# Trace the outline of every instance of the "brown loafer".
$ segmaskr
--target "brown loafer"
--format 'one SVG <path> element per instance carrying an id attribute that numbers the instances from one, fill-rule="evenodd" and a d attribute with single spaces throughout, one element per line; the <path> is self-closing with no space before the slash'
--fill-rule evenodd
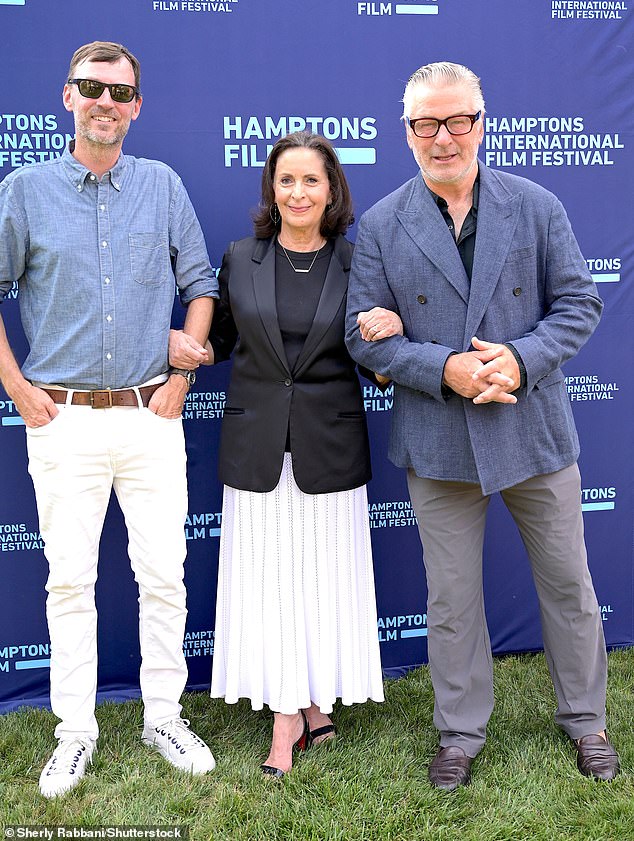
<path id="1" fill-rule="evenodd" d="M 463 750 L 455 745 L 444 748 L 440 748 L 429 766 L 428 773 L 430 781 L 434 786 L 448 792 L 455 791 L 458 787 L 468 785 L 470 781 L 470 769 L 473 759 L 465 754 Z"/>
<path id="2" fill-rule="evenodd" d="M 618 755 L 613 745 L 606 739 L 598 735 L 591 734 L 574 741 L 577 752 L 577 765 L 580 772 L 584 775 L 598 780 L 609 781 L 613 780 L 618 773 L 620 768 Z"/>

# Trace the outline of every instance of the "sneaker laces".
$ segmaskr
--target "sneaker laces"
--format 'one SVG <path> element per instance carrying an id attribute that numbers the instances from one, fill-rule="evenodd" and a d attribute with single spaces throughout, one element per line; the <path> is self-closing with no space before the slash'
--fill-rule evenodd
<path id="1" fill-rule="evenodd" d="M 82 747 L 90 754 L 92 750 L 92 743 L 88 740 L 79 738 L 61 740 L 51 758 L 49 767 L 47 771 L 47 775 L 62 773 L 63 774 L 74 774 L 78 765 L 82 752 Z"/>
<path id="2" fill-rule="evenodd" d="M 174 736 L 177 735 L 180 743 L 177 747 L 182 750 L 186 750 L 202 748 L 206 748 L 207 746 L 204 741 L 193 732 L 190 728 L 190 721 L 186 719 L 177 718 L 157 727 L 157 731 L 163 731 L 168 735 Z"/>

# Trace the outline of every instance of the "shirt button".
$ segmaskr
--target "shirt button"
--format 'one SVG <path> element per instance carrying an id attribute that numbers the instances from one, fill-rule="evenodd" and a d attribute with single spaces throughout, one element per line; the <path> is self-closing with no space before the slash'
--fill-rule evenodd
<path id="1" fill-rule="evenodd" d="M 95 181 L 95 176 L 96 175 L 92 174 L 89 176 L 91 181 Z"/>
<path id="2" fill-rule="evenodd" d="M 290 379 L 286 379 L 284 382 L 285 386 L 289 387 L 290 386 L 292 385 L 292 380 Z"/>
<path id="3" fill-rule="evenodd" d="M 100 205 L 100 209 L 101 211 L 105 211 L 106 208 L 104 204 Z"/>
<path id="4" fill-rule="evenodd" d="M 111 360 L 112 356 L 110 353 L 107 353 L 106 355 L 106 359 Z"/>
<path id="5" fill-rule="evenodd" d="M 110 315 L 109 314 L 106 318 L 107 321 L 110 322 L 112 321 L 112 316 Z"/>
<path id="6" fill-rule="evenodd" d="M 82 185 L 83 184 L 77 184 L 77 188 L 78 192 L 81 192 L 83 188 Z"/>
<path id="7" fill-rule="evenodd" d="M 417 296 L 417 301 L 421 304 L 425 304 L 427 300 L 426 296 L 421 294 Z"/>
<path id="8" fill-rule="evenodd" d="M 108 243 L 104 239 L 101 244 L 103 248 L 106 248 Z"/>
<path id="9" fill-rule="evenodd" d="M 520 287 L 515 287 L 513 290 L 513 295 L 517 297 L 521 295 L 522 293 L 522 288 Z"/>
<path id="10" fill-rule="evenodd" d="M 104 282 L 106 285 L 110 283 L 110 278 L 108 277 L 106 277 L 104 281 Z"/>

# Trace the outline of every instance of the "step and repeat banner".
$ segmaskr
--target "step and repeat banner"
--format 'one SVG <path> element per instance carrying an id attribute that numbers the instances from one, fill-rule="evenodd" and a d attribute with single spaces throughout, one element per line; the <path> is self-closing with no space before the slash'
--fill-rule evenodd
<path id="1" fill-rule="evenodd" d="M 337 148 L 352 189 L 357 215 L 417 172 L 400 122 L 402 93 L 409 75 L 422 64 L 445 59 L 466 64 L 481 76 L 487 109 L 481 157 L 490 166 L 529 177 L 555 192 L 564 203 L 606 308 L 593 339 L 564 370 L 581 440 L 582 499 L 591 568 L 610 646 L 634 644 L 634 207 L 634 69 L 632 0 L 405 0 L 399 3 L 332 0 L 110 0 L 107 4 L 73 0 L 0 0 L 0 180 L 15 168 L 58 157 L 73 133 L 72 115 L 63 109 L 61 93 L 71 55 L 79 45 L 97 39 L 124 42 L 142 61 L 143 108 L 125 143 L 125 152 L 166 161 L 182 176 L 201 220 L 212 264 L 219 267 L 227 242 L 251 234 L 250 212 L 258 202 L 262 164 L 276 138 L 304 128 L 324 134 Z M 0 711 L 47 702 L 49 645 L 45 616 L 46 565 L 26 459 L 24 428 L 12 402 L 0 389 Z M 362 385 L 372 441 L 374 474 L 369 493 L 383 668 L 390 677 L 426 661 L 426 595 L 421 549 L 403 474 L 385 458 L 393 395 Z M 216 453 L 230 366 L 226 364 L 201 370 L 185 406 L 190 498 L 187 522 L 189 612 L 185 642 L 190 688 L 208 688 L 214 647 L 214 608 L 221 515 L 221 488 L 216 477 Z M 98 588 L 101 699 L 138 697 L 137 591 L 128 564 L 123 519 L 113 499 L 102 536 Z M 505 507 L 494 497 L 485 544 L 485 599 L 495 653 L 537 650 L 542 646 L 536 597 L 523 548 Z M 17 358 L 26 356 L 15 288 L 1 308 Z M 176 304 L 175 327 L 184 317 Z"/>

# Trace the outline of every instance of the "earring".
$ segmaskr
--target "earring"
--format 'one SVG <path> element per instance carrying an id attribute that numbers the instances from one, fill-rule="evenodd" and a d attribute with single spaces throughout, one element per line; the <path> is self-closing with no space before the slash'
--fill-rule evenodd
<path id="1" fill-rule="evenodd" d="M 280 220 L 280 215 L 278 207 L 276 203 L 273 203 L 269 210 L 269 216 L 275 227 L 279 224 Z"/>

